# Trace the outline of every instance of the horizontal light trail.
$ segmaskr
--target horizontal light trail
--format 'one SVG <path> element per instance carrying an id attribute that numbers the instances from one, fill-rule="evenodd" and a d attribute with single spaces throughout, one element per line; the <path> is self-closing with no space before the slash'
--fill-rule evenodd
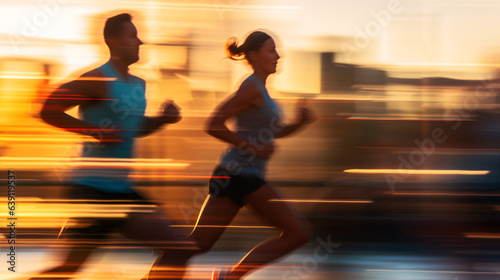
<path id="1" fill-rule="evenodd" d="M 174 161 L 171 159 L 166 159 L 144 158 L 104 158 L 82 157 L 2 157 L 2 161 L 23 161 L 27 160 L 34 161 L 65 161 L 69 160 L 76 161 L 88 161 L 109 162 L 163 162 L 167 162 Z"/>
<path id="2" fill-rule="evenodd" d="M 221 225 L 198 225 L 195 227 L 208 228 L 220 228 L 247 229 L 272 229 L 275 227 L 265 226 L 247 226 L 229 225 L 225 226 Z M 169 227 L 182 228 L 193 228 L 196 226 L 194 225 L 172 225 Z"/>
<path id="3" fill-rule="evenodd" d="M 467 238 L 488 239 L 500 239 L 500 233 L 466 233 L 463 235 Z"/>
<path id="4" fill-rule="evenodd" d="M 364 271 L 373 272 L 404 272 L 423 273 L 427 273 L 448 274 L 461 274 L 482 275 L 496 275 L 500 274 L 500 272 L 485 272 L 465 271 L 442 271 L 422 270 L 400 270 L 380 269 L 367 269 Z"/>
<path id="5" fill-rule="evenodd" d="M 83 202 L 87 205 L 107 205 L 107 207 L 119 207 L 123 206 L 130 207 L 156 207 L 155 205 L 135 204 L 136 200 L 103 200 L 81 199 L 44 199 L 37 197 L 16 197 L 16 202 L 44 202 L 39 205 L 47 205 L 46 202 L 56 203 L 68 203 Z M 0 201 L 4 200 L 8 200 L 8 197 L 0 197 Z M 123 204 L 104 204 L 108 202 L 121 203 Z M 100 204 L 90 204 L 93 202 L 102 203 Z M 75 187 L 76 190 L 79 187 Z M 124 204 L 128 202 L 130 204 Z M 61 205 L 63 204 L 56 204 Z"/>
<path id="6" fill-rule="evenodd" d="M 134 167 L 142 167 L 185 168 L 191 165 L 188 163 L 171 163 L 172 159 L 155 159 L 139 158 L 141 159 L 133 158 L 94 158 L 72 157 L 2 157 L 2 161 L 0 162 L 0 166 L 4 165 L 10 168 L 24 168 L 28 166 L 63 165 L 69 167 L 107 167 L 112 168 L 121 167 L 125 167 L 129 168 Z"/>
<path id="7" fill-rule="evenodd" d="M 388 173 L 405 174 L 411 174 L 434 175 L 485 175 L 491 172 L 487 170 L 419 170 L 397 169 L 348 169 L 343 171 L 346 173 L 350 173 L 371 174 L 384 174 Z"/>
<path id="8" fill-rule="evenodd" d="M 2 136 L 0 137 L 0 141 L 11 141 L 16 143 L 17 144 L 20 142 L 34 142 L 38 143 L 51 142 L 72 143 L 78 142 L 79 144 L 81 141 L 81 137 L 77 136 L 69 137 L 42 137 L 39 135 L 29 135 L 25 136 Z"/>
<path id="9" fill-rule="evenodd" d="M 434 121 L 443 122 L 448 121 L 446 122 L 453 121 L 476 121 L 474 120 L 463 119 L 455 118 L 445 118 L 447 119 L 441 118 L 432 119 L 426 118 L 400 118 L 380 117 L 349 117 L 346 119 L 351 120 L 364 120 L 385 121 Z"/>
<path id="10" fill-rule="evenodd" d="M 500 151 L 500 149 L 490 148 L 491 149 L 479 148 L 440 148 L 436 147 L 431 149 L 435 150 L 449 150 L 468 151 Z M 389 147 L 382 147 L 384 146 L 378 147 L 364 146 L 360 146 L 355 148 L 364 149 L 409 149 L 414 150 L 419 148 L 414 146 L 412 147 L 403 147 L 399 146 Z"/>
<path id="11" fill-rule="evenodd" d="M 373 201 L 371 200 L 329 200 L 323 199 L 325 200 L 315 199 L 272 199 L 268 201 L 276 201 L 294 203 L 373 203 Z"/>
<path id="12" fill-rule="evenodd" d="M 214 177 L 207 175 L 129 175 L 129 177 L 139 179 L 147 179 L 145 178 L 152 179 L 152 178 L 159 179 L 163 178 L 166 179 L 209 179 L 214 178 Z M 230 177 L 224 176 L 216 176 L 215 178 L 225 179 Z"/>
<path id="13" fill-rule="evenodd" d="M 484 194 L 466 193 L 412 193 L 406 192 L 408 193 L 402 192 L 395 192 L 393 193 L 389 192 L 385 193 L 387 194 L 398 195 L 417 196 L 483 196 L 487 197 L 492 196 L 500 196 L 500 194 Z"/>

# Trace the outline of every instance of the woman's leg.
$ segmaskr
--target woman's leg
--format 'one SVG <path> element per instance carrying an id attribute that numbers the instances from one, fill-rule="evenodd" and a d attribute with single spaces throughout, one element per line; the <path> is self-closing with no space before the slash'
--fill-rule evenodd
<path id="1" fill-rule="evenodd" d="M 190 236 L 197 243 L 201 250 L 200 253 L 208 252 L 224 232 L 241 208 L 241 207 L 233 202 L 228 196 L 218 197 L 213 197 L 209 194 L 201 210 L 194 228 Z"/>
<path id="2" fill-rule="evenodd" d="M 159 211 L 154 213 L 141 213 L 131 214 L 129 219 L 124 228 L 124 235 L 129 238 L 135 240 L 144 241 L 146 246 L 160 250 L 161 255 L 156 259 L 147 275 L 142 279 L 182 279 L 185 272 L 185 267 L 189 257 L 195 254 L 199 249 L 194 241 L 187 239 L 184 231 L 179 228 L 173 227 L 171 222 L 166 214 Z"/>
<path id="3" fill-rule="evenodd" d="M 149 274 L 149 279 L 181 279 L 185 273 L 188 260 L 195 255 L 209 251 L 210 249 L 220 237 L 236 215 L 241 207 L 234 203 L 227 197 L 211 197 L 209 194 L 201 210 L 195 226 L 190 236 L 187 240 L 192 241 L 197 246 L 195 249 L 191 248 L 166 249 L 162 251 L 162 255 L 155 261 Z"/>
<path id="4" fill-rule="evenodd" d="M 229 275 L 229 279 L 240 279 L 251 271 L 260 267 L 285 255 L 308 241 L 311 234 L 308 222 L 289 205 L 281 200 L 279 193 L 271 186 L 266 184 L 246 197 L 247 205 L 257 213 L 261 217 L 282 232 L 278 235 L 266 240 L 255 247 L 236 265 L 233 268 Z"/>

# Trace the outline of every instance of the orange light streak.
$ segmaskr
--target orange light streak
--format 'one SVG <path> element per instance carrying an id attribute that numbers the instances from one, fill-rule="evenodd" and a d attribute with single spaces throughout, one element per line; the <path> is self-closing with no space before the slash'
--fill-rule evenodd
<path id="1" fill-rule="evenodd" d="M 188 179 L 209 179 L 213 178 L 226 179 L 231 178 L 227 176 L 219 176 L 199 175 L 129 175 L 129 177 L 134 178 L 163 178 L 167 179 L 168 178 L 173 179 L 171 178 L 176 178 L 183 179 L 181 178 Z"/>
<path id="2" fill-rule="evenodd" d="M 343 171 L 346 173 L 350 173 L 371 174 L 384 174 L 388 173 L 405 174 L 410 174 L 433 175 L 485 175 L 491 172 L 487 170 L 419 170 L 397 169 L 348 169 Z"/>
<path id="3" fill-rule="evenodd" d="M 228 225 L 226 226 L 222 225 L 172 225 L 169 227 L 182 228 L 192 228 L 196 227 L 196 228 L 200 227 L 205 228 L 224 228 L 243 229 L 272 229 L 275 227 L 267 226 L 246 226 Z"/>
<path id="4" fill-rule="evenodd" d="M 388 192 L 385 194 L 399 195 L 418 196 L 500 196 L 500 194 L 480 194 L 462 193 L 401 193 L 403 192 L 396 193 L 392 193 Z"/>
<path id="5" fill-rule="evenodd" d="M 371 200 L 328 200 L 308 199 L 272 199 L 268 201 L 278 202 L 282 202 L 299 203 L 373 203 L 373 201 Z"/>
<path id="6" fill-rule="evenodd" d="M 500 234 L 496 233 L 466 233 L 464 234 L 466 238 L 470 238 L 487 239 L 500 239 Z"/>
<path id="7" fill-rule="evenodd" d="M 147 167 L 179 168 L 185 168 L 191 165 L 188 163 L 171 163 L 172 159 L 155 159 L 139 158 L 141 159 L 133 158 L 94 158 L 72 157 L 65 158 L 61 157 L 2 157 L 2 161 L 0 165 L 6 165 L 10 168 L 14 168 L 18 166 L 25 167 L 26 165 L 39 166 L 43 166 L 51 164 L 63 164 L 69 167 Z"/>
<path id="8" fill-rule="evenodd" d="M 496 275 L 499 273 L 497 272 L 486 272 L 466 271 L 442 271 L 422 270 L 400 270 L 380 269 L 367 269 L 364 271 L 373 272 L 404 272 L 425 273 L 430 273 L 445 274 L 443 273 L 450 274 L 461 274 L 490 275 Z"/>

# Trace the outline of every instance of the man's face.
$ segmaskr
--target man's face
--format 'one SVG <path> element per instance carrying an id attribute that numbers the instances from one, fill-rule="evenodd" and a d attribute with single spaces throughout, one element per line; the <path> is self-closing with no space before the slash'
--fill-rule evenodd
<path id="1" fill-rule="evenodd" d="M 129 22 L 124 22 L 126 23 L 122 23 L 122 28 L 120 33 L 118 37 L 116 37 L 116 41 L 114 46 L 117 52 L 115 53 L 128 65 L 133 64 L 139 60 L 139 46 L 143 44 L 141 40 L 137 37 L 137 30 L 133 23 Z"/>

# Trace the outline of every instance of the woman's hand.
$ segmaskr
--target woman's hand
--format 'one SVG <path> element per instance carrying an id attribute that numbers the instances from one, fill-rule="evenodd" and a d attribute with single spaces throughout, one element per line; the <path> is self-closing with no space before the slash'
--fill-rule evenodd
<path id="1" fill-rule="evenodd" d="M 306 107 L 307 103 L 305 98 L 304 98 L 297 101 L 296 110 L 296 114 L 299 121 L 298 121 L 300 125 L 311 123 L 314 121 L 314 115 L 312 111 L 308 108 Z"/>

